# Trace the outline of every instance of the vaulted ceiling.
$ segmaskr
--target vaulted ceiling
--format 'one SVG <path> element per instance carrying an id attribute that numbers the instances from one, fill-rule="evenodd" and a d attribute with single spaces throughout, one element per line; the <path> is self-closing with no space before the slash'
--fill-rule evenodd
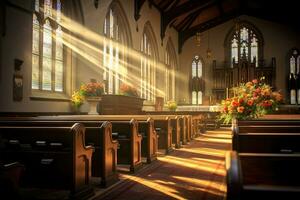
<path id="1" fill-rule="evenodd" d="M 299 13 L 300 9 L 297 5 L 297 1 L 289 0 L 222 0 L 148 0 L 150 6 L 154 6 L 161 12 L 161 37 L 163 40 L 167 26 L 173 26 L 179 33 L 179 51 L 180 51 L 185 41 L 196 34 L 196 32 L 202 32 L 241 15 L 248 15 L 288 25 L 298 30 L 300 29 L 300 17 Z M 147 0 L 135 0 L 135 19 L 138 20 L 140 15 L 140 9 Z"/>

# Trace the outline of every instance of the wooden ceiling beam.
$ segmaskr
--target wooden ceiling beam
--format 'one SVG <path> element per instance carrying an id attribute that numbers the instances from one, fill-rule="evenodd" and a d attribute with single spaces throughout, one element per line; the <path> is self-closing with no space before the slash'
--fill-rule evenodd
<path id="1" fill-rule="evenodd" d="M 240 12 L 234 11 L 219 16 L 208 21 L 200 24 L 192 28 L 185 30 L 179 32 L 178 45 L 179 43 L 179 53 L 181 53 L 183 45 L 187 39 L 188 39 L 193 36 L 198 32 L 203 32 L 218 25 L 223 23 L 240 15 Z"/>
<path id="2" fill-rule="evenodd" d="M 140 11 L 142 7 L 146 0 L 134 0 L 134 17 L 136 21 L 140 18 Z"/>
<path id="3" fill-rule="evenodd" d="M 168 0 L 170 1 L 164 0 L 162 0 L 159 5 L 159 7 L 160 7 L 162 11 L 165 11 L 169 6 L 170 8 L 170 6 L 175 4 L 175 7 L 179 1 L 180 0 L 173 1 L 175 0 Z M 162 5 L 160 5 L 162 2 L 166 2 Z"/>
<path id="4" fill-rule="evenodd" d="M 197 18 L 203 10 L 201 9 L 200 9 L 196 11 L 187 16 L 180 24 L 176 26 L 178 31 L 182 31 L 189 28 L 192 24 Z"/>
<path id="5" fill-rule="evenodd" d="M 178 6 L 171 10 L 171 9 L 166 12 L 162 12 L 161 15 L 161 39 L 163 40 L 165 33 L 167 27 L 170 22 L 181 15 L 192 10 L 196 10 L 194 9 L 197 8 L 197 10 L 193 12 L 200 12 L 200 10 L 203 10 L 208 8 L 209 7 L 216 5 L 216 0 L 201 0 L 195 1 L 191 0 L 179 6 Z"/>

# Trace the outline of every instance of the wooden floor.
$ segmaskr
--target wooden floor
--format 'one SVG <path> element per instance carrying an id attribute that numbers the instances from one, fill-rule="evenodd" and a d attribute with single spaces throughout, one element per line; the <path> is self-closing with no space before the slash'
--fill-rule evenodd
<path id="1" fill-rule="evenodd" d="M 159 156 L 158 161 L 150 165 L 146 165 L 141 171 L 136 174 L 121 174 L 122 181 L 105 191 L 96 191 L 97 197 L 91 198 L 94 200 L 102 199 L 109 200 L 119 200 L 123 199 L 138 200 L 159 200 L 178 199 L 182 200 L 186 199 L 190 200 L 194 199 L 213 200 L 223 200 L 226 194 L 225 177 L 225 154 L 231 147 L 231 133 L 229 128 L 222 128 L 214 131 L 209 131 L 194 140 L 189 144 L 180 149 L 178 149 L 166 156 Z"/>

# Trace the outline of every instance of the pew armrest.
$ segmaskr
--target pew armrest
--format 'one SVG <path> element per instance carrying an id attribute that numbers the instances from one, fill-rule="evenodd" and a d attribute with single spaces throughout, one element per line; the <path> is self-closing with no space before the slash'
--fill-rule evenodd
<path id="1" fill-rule="evenodd" d="M 240 165 L 240 159 L 239 161 L 237 152 L 233 151 L 229 151 L 231 152 L 227 152 L 226 157 L 226 165 L 225 163 L 226 169 L 226 174 L 227 194 L 227 199 L 230 200 L 234 200 L 239 199 L 241 198 L 242 186 L 242 177 Z"/>

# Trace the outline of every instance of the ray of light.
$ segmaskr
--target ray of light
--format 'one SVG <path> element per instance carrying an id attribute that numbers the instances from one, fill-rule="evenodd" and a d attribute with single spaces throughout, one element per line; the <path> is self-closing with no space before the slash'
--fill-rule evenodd
<path id="1" fill-rule="evenodd" d="M 171 187 L 169 187 L 164 184 L 159 184 L 159 180 L 158 182 L 156 182 L 152 180 L 148 180 L 140 177 L 136 177 L 128 175 L 123 175 L 124 177 L 136 182 L 137 182 L 140 184 L 142 184 L 150 188 L 158 191 L 164 194 L 169 196 L 170 197 L 180 200 L 185 200 L 187 199 L 179 195 L 179 191 L 176 190 Z M 161 181 L 160 183 L 162 183 Z"/>

